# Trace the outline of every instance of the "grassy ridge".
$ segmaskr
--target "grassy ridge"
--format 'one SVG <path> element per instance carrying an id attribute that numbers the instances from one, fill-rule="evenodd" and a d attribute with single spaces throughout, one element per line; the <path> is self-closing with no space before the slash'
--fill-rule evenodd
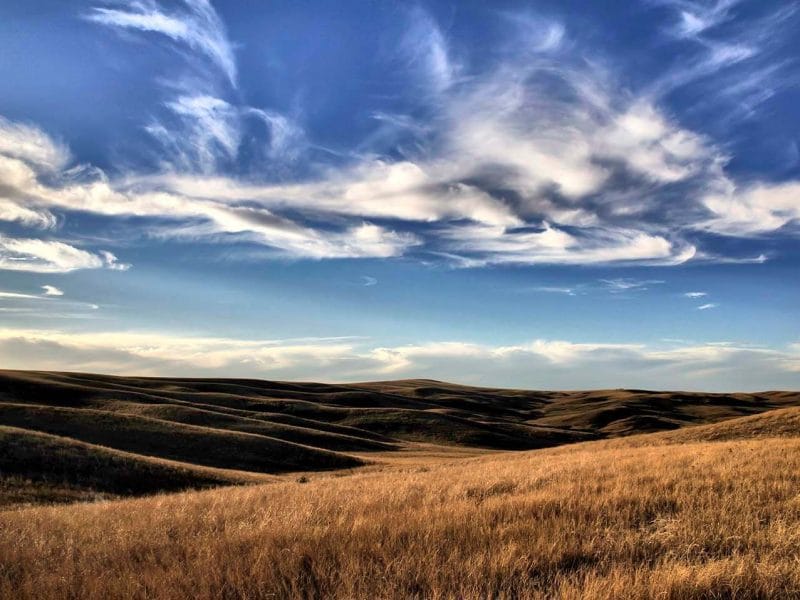
<path id="1" fill-rule="evenodd" d="M 190 467 L 245 471 L 258 475 L 343 469 L 371 464 L 388 452 L 405 451 L 419 443 L 497 450 L 529 450 L 640 433 L 675 430 L 800 404 L 800 394 L 785 392 L 754 394 L 701 394 L 631 390 L 553 392 L 469 387 L 428 380 L 411 380 L 333 385 L 329 384 L 248 380 L 115 377 L 95 374 L 0 371 L 0 425 L 55 436 L 108 451 L 118 451 L 139 461 L 153 459 L 181 462 Z M 15 468 L 0 465 L 0 506 L 20 497 L 36 501 L 62 501 L 86 497 L 92 491 L 84 486 L 87 460 L 97 471 L 98 494 L 113 493 L 99 485 L 106 467 L 112 480 L 117 477 L 110 461 L 91 462 L 84 454 L 64 466 L 58 478 L 49 477 L 48 455 L 56 450 L 31 437 L 25 460 Z M 152 491 L 197 487 L 197 482 L 179 477 L 167 482 L 166 473 L 153 478 Z M 5 453 L 10 438 L 0 438 L 0 454 Z M 126 494 L 124 485 L 114 493 Z"/>
<path id="2" fill-rule="evenodd" d="M 414 468 L 397 469 L 251 487 L 221 489 L 154 498 L 0 513 L 0 596 L 19 598 L 311 598 L 657 598 L 800 598 L 800 409 L 794 408 L 706 426 L 627 439 L 597 441 L 529 452 L 498 453 L 453 463 L 431 460 Z"/>
<path id="3" fill-rule="evenodd" d="M 42 501 L 72 501 L 130 495 L 145 495 L 160 492 L 234 484 L 255 480 L 242 473 L 226 472 L 146 457 L 44 433 L 0 425 L 0 471 L 2 478 L 0 489 L 0 500 L 4 504 L 21 504 Z"/>
<path id="4" fill-rule="evenodd" d="M 347 468 L 357 466 L 364 463 L 353 457 L 250 433 L 223 430 L 171 422 L 145 417 L 118 414 L 90 409 L 76 409 L 26 405 L 2 404 L 0 408 L 0 423 L 30 429 L 35 429 L 56 435 L 67 436 L 90 443 L 149 456 L 157 456 L 173 460 L 192 462 L 206 466 L 260 472 L 277 472 L 294 470 Z"/>

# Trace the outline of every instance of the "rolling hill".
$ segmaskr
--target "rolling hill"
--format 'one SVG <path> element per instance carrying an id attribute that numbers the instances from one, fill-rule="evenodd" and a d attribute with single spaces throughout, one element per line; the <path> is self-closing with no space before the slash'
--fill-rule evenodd
<path id="1" fill-rule="evenodd" d="M 364 469 L 297 480 L 285 478 L 263 485 L 229 487 L 146 498 L 0 511 L 0 597 L 25 599 L 186 598 L 387 598 L 436 598 L 689 599 L 800 598 L 800 407 L 791 407 L 682 429 L 519 452 L 494 452 L 457 460 L 429 455 L 374 470 Z"/>
<path id="2" fill-rule="evenodd" d="M 408 380 L 335 385 L 327 384 L 247 380 L 120 377 L 75 373 L 0 371 L 0 474 L 3 492 L 0 503 L 5 505 L 146 494 L 264 480 L 282 473 L 325 472 L 383 464 L 390 455 L 402 455 L 422 444 L 487 451 L 529 450 L 650 432 L 681 430 L 686 426 L 713 423 L 800 404 L 800 393 L 768 392 L 757 394 L 708 394 L 636 390 L 568 391 L 551 392 L 469 387 L 428 380 Z"/>

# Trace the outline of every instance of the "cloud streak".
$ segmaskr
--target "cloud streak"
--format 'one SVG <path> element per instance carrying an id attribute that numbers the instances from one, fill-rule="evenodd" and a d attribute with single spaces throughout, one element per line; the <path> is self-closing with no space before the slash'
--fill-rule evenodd
<path id="1" fill-rule="evenodd" d="M 168 10 L 154 0 L 134 0 L 123 2 L 108 2 L 113 6 L 123 6 L 119 8 L 93 7 L 85 16 L 86 19 L 107 26 L 158 34 L 166 37 L 177 43 L 185 45 L 191 49 L 200 52 L 213 61 L 228 80 L 232 86 L 236 87 L 237 69 L 233 46 L 228 38 L 224 24 L 208 0 L 179 0 L 176 10 Z"/>
<path id="2" fill-rule="evenodd" d="M 59 241 L 33 239 L 27 238 L 11 238 L 0 234 L 0 269 L 16 271 L 25 271 L 41 273 L 65 273 L 80 269 L 98 269 L 104 267 L 119 270 L 126 270 L 129 266 L 119 263 L 114 255 L 109 252 L 97 254 L 81 249 Z"/>

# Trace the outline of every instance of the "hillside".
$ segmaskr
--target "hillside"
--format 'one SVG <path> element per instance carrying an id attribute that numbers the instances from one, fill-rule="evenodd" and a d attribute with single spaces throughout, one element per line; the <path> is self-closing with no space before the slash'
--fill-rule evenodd
<path id="1" fill-rule="evenodd" d="M 680 430 L 524 452 L 505 452 L 455 461 L 432 459 L 399 469 L 351 472 L 341 477 L 316 477 L 305 483 L 289 480 L 262 486 L 232 487 L 153 498 L 0 512 L 0 551 L 5 559 L 0 574 L 0 597 L 29 598 L 257 598 L 501 598 L 624 599 L 800 598 L 800 426 L 800 407 Z"/>
<path id="2" fill-rule="evenodd" d="M 557 392 L 478 388 L 427 380 L 409 380 L 336 385 L 248 380 L 117 377 L 74 373 L 0 371 L 0 445 L 7 460 L 0 461 L 1 488 L 0 505 L 81 499 L 112 495 L 136 495 L 246 481 L 276 474 L 337 470 L 384 464 L 390 455 L 406 453 L 420 444 L 488 450 L 528 450 L 641 433 L 675 430 L 800 404 L 800 393 L 770 392 L 759 394 L 708 394 L 630 390 Z"/>
<path id="3" fill-rule="evenodd" d="M 193 488 L 201 488 L 269 480 L 268 476 L 261 476 L 204 468 L 189 464 L 152 458 L 44 433 L 0 425 L 0 506 L 46 502 L 65 502 L 114 498 L 119 496 L 142 495 Z"/>

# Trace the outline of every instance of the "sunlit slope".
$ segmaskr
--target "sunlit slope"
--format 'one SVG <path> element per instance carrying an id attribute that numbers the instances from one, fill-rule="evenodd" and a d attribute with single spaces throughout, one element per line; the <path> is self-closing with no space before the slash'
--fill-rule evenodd
<path id="1" fill-rule="evenodd" d="M 154 498 L 0 513 L 0 551 L 5 557 L 0 576 L 0 596 L 20 598 L 102 598 L 117 597 L 180 598 L 508 598 L 621 599 L 800 598 L 800 439 L 797 427 L 800 409 L 794 408 L 684 430 L 444 462 L 433 460 L 414 469 L 359 472 L 340 477 L 312 476 L 306 484 L 290 480 L 262 486 L 229 488 Z"/>

